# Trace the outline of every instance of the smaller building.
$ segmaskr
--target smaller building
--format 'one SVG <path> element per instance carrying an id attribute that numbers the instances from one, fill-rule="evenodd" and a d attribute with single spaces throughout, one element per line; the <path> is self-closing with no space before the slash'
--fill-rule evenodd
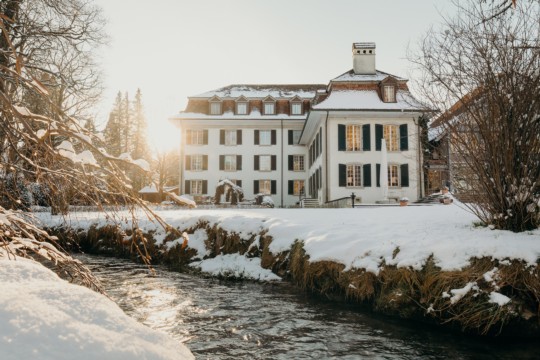
<path id="1" fill-rule="evenodd" d="M 160 203 L 164 201 L 170 200 L 168 193 L 173 193 L 179 196 L 179 186 L 174 186 L 164 187 L 163 191 L 160 195 L 160 193 L 154 184 L 152 184 L 144 187 L 138 192 L 141 199 L 153 203 Z"/>

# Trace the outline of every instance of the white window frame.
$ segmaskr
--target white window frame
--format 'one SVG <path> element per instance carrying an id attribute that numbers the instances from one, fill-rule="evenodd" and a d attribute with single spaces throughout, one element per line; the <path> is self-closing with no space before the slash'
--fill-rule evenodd
<path id="1" fill-rule="evenodd" d="M 203 180 L 191 180 L 190 182 L 191 190 L 190 194 L 193 195 L 202 195 L 203 193 Z"/>
<path id="2" fill-rule="evenodd" d="M 272 162 L 272 156 L 270 155 L 259 155 L 259 171 L 272 171 L 272 166 L 271 168 Z"/>
<path id="3" fill-rule="evenodd" d="M 237 156 L 235 155 L 224 155 L 224 171 L 235 171 L 237 170 L 237 166 L 236 162 L 237 160 Z"/>
<path id="4" fill-rule="evenodd" d="M 266 179 L 264 180 L 259 180 L 259 193 L 267 195 L 271 195 L 271 180 L 266 180 Z"/>
<path id="5" fill-rule="evenodd" d="M 384 102 L 396 102 L 396 90 L 394 85 L 384 85 L 383 88 L 383 94 Z"/>
<path id="6" fill-rule="evenodd" d="M 210 115 L 221 115 L 222 113 L 222 105 L 221 101 L 211 101 L 210 104 Z"/>
<path id="7" fill-rule="evenodd" d="M 190 133 L 191 141 L 191 145 L 204 145 L 204 130 L 191 130 Z"/>
<path id="8" fill-rule="evenodd" d="M 346 151 L 362 151 L 362 125 L 346 125 Z"/>
<path id="9" fill-rule="evenodd" d="M 224 130 L 225 139 L 225 145 L 228 146 L 233 146 L 237 145 L 237 130 Z"/>
<path id="10" fill-rule="evenodd" d="M 346 171 L 346 187 L 355 188 L 362 187 L 362 164 L 352 163 L 351 164 L 347 164 Z"/>
<path id="11" fill-rule="evenodd" d="M 268 146 L 272 144 L 272 130 L 259 130 L 259 145 L 261 145 Z"/>
<path id="12" fill-rule="evenodd" d="M 304 155 L 293 155 L 293 171 L 305 171 L 305 159 Z"/>
<path id="13" fill-rule="evenodd" d="M 236 114 L 239 115 L 247 115 L 248 111 L 248 102 L 243 101 L 241 102 L 237 102 L 236 107 Z"/>
<path id="14" fill-rule="evenodd" d="M 400 133 L 399 125 L 392 124 L 388 124 L 383 126 L 383 137 L 385 140 L 388 152 L 389 151 L 399 151 L 400 149 Z"/>
<path id="15" fill-rule="evenodd" d="M 303 180 L 293 180 L 293 195 L 298 196 L 300 195 L 302 190 L 305 186 L 305 181 Z"/>
<path id="16" fill-rule="evenodd" d="M 302 103 L 300 102 L 292 102 L 291 105 L 291 115 L 302 115 L 303 111 L 302 110 Z"/>
<path id="17" fill-rule="evenodd" d="M 401 177 L 400 176 L 400 165 L 396 164 L 389 164 L 388 167 L 388 186 L 394 188 L 400 187 L 401 186 L 400 181 Z"/>
<path id="18" fill-rule="evenodd" d="M 193 154 L 195 155 L 191 155 L 191 171 L 203 171 L 203 155 L 201 154 Z"/>
<path id="19" fill-rule="evenodd" d="M 274 115 L 275 113 L 275 102 L 267 101 L 266 103 L 265 101 L 263 105 L 264 109 L 264 115 Z"/>

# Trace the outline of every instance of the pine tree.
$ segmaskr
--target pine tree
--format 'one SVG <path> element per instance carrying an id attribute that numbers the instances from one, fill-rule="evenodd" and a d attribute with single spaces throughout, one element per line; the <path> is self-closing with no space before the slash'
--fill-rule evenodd
<path id="1" fill-rule="evenodd" d="M 137 159 L 142 158 L 148 160 L 149 158 L 149 148 L 146 135 L 147 125 L 142 102 L 142 94 L 140 89 L 137 90 L 133 104 L 133 135 L 132 144 L 133 148 L 132 153 L 132 158 Z"/>
<path id="2" fill-rule="evenodd" d="M 120 91 L 117 95 L 113 108 L 110 113 L 108 121 L 104 130 L 104 134 L 106 149 L 109 154 L 115 156 L 119 156 L 122 152 L 122 145 L 121 141 L 122 137 L 121 125 L 122 101 L 122 96 Z"/>

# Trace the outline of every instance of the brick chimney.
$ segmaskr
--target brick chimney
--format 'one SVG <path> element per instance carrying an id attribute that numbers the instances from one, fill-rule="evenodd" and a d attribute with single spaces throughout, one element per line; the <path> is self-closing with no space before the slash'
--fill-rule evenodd
<path id="1" fill-rule="evenodd" d="M 375 43 L 367 42 L 360 42 L 358 43 L 353 43 L 352 47 L 353 59 L 353 70 L 356 75 L 372 75 L 376 74 L 375 65 L 375 50 L 376 46 Z"/>

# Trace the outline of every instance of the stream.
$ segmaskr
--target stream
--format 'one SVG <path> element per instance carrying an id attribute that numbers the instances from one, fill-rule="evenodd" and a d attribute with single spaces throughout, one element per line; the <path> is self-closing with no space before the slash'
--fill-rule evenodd
<path id="1" fill-rule="evenodd" d="M 540 344 L 529 342 L 487 340 L 450 332 L 446 330 L 378 315 L 351 305 L 326 301 L 307 294 L 286 283 L 263 283 L 223 281 L 199 276 L 168 271 L 165 267 L 155 266 L 156 273 L 152 275 L 147 267 L 119 259 L 82 255 L 77 257 L 90 268 L 99 279 L 108 294 L 126 313 L 149 327 L 162 331 L 185 343 L 198 359 L 513 359 L 537 359 L 540 353 Z"/>

